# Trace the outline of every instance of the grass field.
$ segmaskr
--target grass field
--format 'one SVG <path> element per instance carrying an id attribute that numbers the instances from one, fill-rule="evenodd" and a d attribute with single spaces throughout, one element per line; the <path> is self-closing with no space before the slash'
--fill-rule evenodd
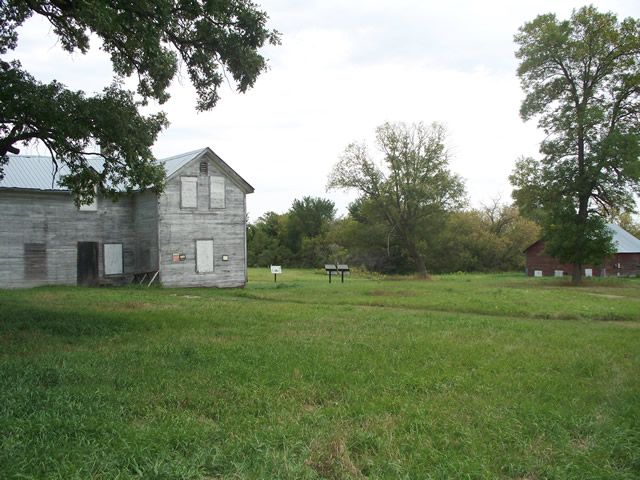
<path id="1" fill-rule="evenodd" d="M 517 275 L 448 275 L 426 281 L 358 276 L 330 284 L 320 272 L 286 270 L 275 285 L 268 270 L 251 270 L 248 288 L 236 290 L 111 288 L 90 289 L 54 287 L 0 292 L 0 474 L 1 478 L 120 479 L 369 478 L 640 479 L 640 279 L 595 279 L 578 288 L 557 279 L 532 279 Z"/>

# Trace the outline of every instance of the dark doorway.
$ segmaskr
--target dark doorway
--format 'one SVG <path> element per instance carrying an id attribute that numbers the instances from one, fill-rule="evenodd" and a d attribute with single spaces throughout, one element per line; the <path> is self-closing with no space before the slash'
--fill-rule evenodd
<path id="1" fill-rule="evenodd" d="M 98 242 L 78 242 L 77 247 L 77 285 L 93 286 L 98 285 Z"/>

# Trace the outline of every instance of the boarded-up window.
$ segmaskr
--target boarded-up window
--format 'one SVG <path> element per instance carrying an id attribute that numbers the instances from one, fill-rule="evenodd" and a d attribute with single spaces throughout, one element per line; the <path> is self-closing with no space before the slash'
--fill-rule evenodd
<path id="1" fill-rule="evenodd" d="M 181 208 L 197 208 L 197 177 L 181 177 Z"/>
<path id="2" fill-rule="evenodd" d="M 97 195 L 97 191 L 98 193 L 97 186 L 94 190 L 94 196 L 92 201 L 88 204 L 83 204 L 78 207 L 79 211 L 85 211 L 94 212 L 98 210 Z"/>
<path id="3" fill-rule="evenodd" d="M 210 208 L 225 208 L 225 178 L 223 177 L 212 176 L 210 179 Z"/>
<path id="4" fill-rule="evenodd" d="M 123 246 L 119 243 L 114 243 L 112 244 L 104 244 L 104 275 L 123 275 Z"/>
<path id="5" fill-rule="evenodd" d="M 24 275 L 25 279 L 39 280 L 47 278 L 47 266 L 46 243 L 24 243 Z"/>
<path id="6" fill-rule="evenodd" d="M 196 273 L 209 273 L 214 271 L 213 242 L 213 240 L 196 240 Z"/>

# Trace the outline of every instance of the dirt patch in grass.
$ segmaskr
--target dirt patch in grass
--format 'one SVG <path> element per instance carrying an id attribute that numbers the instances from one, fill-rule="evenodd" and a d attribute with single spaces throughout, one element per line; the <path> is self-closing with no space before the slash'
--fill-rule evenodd
<path id="1" fill-rule="evenodd" d="M 41 301 L 44 302 L 49 303 L 58 300 L 60 300 L 60 296 L 50 292 L 45 292 L 47 293 L 40 293 L 36 295 L 35 296 L 36 299 Z"/>
<path id="2" fill-rule="evenodd" d="M 318 410 L 319 406 L 314 404 L 313 404 L 306 403 L 302 405 L 302 409 L 303 413 L 308 414 L 312 413 Z"/>
<path id="3" fill-rule="evenodd" d="M 148 302 L 136 301 L 128 301 L 121 303 L 115 307 L 109 310 L 116 311 L 122 311 L 143 310 L 148 310 L 156 308 L 158 306 Z"/>
<path id="4" fill-rule="evenodd" d="M 588 295 L 605 298 L 614 299 L 624 299 L 633 298 L 620 295 L 607 294 L 593 293 L 587 293 Z"/>
<path id="5" fill-rule="evenodd" d="M 572 438 L 570 442 L 572 448 L 575 450 L 582 452 L 589 450 L 591 447 L 591 440 L 588 438 L 580 437 L 576 437 L 578 438 Z"/>
<path id="6" fill-rule="evenodd" d="M 401 291 L 397 290 L 374 290 L 368 293 L 371 296 L 375 296 L 398 297 L 409 297 L 418 295 L 414 292 L 408 292 L 405 290 Z"/>
<path id="7" fill-rule="evenodd" d="M 626 321 L 622 320 L 613 320 L 611 321 L 607 321 L 608 324 L 620 325 L 621 326 L 634 329 L 640 328 L 640 322 L 629 320 Z"/>
<path id="8" fill-rule="evenodd" d="M 311 455 L 305 463 L 318 473 L 323 478 L 337 480 L 346 478 L 361 479 L 367 478 L 355 464 L 350 457 L 346 442 L 342 436 L 336 436 L 327 443 L 319 441 L 314 442 L 311 446 Z"/>

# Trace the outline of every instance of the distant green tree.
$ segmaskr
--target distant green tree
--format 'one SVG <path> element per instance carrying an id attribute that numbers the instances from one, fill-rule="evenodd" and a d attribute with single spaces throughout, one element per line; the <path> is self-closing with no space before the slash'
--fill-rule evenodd
<path id="1" fill-rule="evenodd" d="M 605 224 L 605 213 L 619 208 L 632 209 L 634 205 L 633 192 L 640 192 L 640 22 L 632 17 L 619 22 L 614 14 L 599 12 L 591 5 L 573 12 L 570 20 L 560 21 L 552 14 L 542 15 L 521 27 L 514 40 L 518 46 L 516 55 L 520 62 L 518 73 L 526 96 L 520 108 L 524 121 L 536 117 L 547 136 L 541 145 L 542 159 L 539 163 L 528 161 L 520 163 L 517 168 L 528 167 L 529 171 L 516 171 L 512 177 L 514 197 L 522 211 L 530 213 L 543 209 L 542 222 L 547 251 L 561 261 L 574 264 L 573 282 L 581 281 L 583 264 L 600 262 L 613 248 L 611 234 Z"/>
<path id="2" fill-rule="evenodd" d="M 290 209 L 284 214 L 268 212 L 258 219 L 255 223 L 248 226 L 248 245 L 249 265 L 256 266 L 268 266 L 272 264 L 286 265 L 290 267 L 316 267 L 332 259 L 336 252 L 338 247 L 332 244 L 327 236 L 335 217 L 335 205 L 331 200 L 307 196 L 299 200 L 294 200 Z"/>
<path id="3" fill-rule="evenodd" d="M 249 224 L 247 228 L 247 237 L 248 265 L 257 267 L 261 267 L 273 265 L 290 265 L 294 254 L 284 243 L 286 232 L 288 219 L 286 214 L 278 214 L 274 212 L 267 212 L 262 216 L 253 224 Z"/>
<path id="4" fill-rule="evenodd" d="M 427 126 L 421 123 L 409 125 L 402 123 L 386 123 L 376 129 L 376 144 L 382 155 L 382 162 L 374 162 L 364 144 L 350 144 L 329 175 L 328 189 L 354 189 L 384 218 L 390 233 L 396 236 L 414 263 L 416 272 L 424 277 L 428 274 L 423 254 L 430 235 L 446 213 L 461 206 L 464 201 L 464 186 L 461 178 L 450 172 L 448 166 L 449 157 L 444 143 L 445 137 L 445 128 L 437 123 Z"/>
<path id="5" fill-rule="evenodd" d="M 41 141 L 50 152 L 55 163 L 66 165 L 70 171 L 63 183 L 80 199 L 89 202 L 98 186 L 104 195 L 116 197 L 120 187 L 128 190 L 150 188 L 159 192 L 163 187 L 164 170 L 152 157 L 151 148 L 158 134 L 168 123 L 164 114 L 142 116 L 137 109 L 151 98 L 163 104 L 169 97 L 167 90 L 180 65 L 185 69 L 198 95 L 197 108 L 202 111 L 212 109 L 218 100 L 218 89 L 226 77 L 232 79 L 240 92 L 246 91 L 266 68 L 266 62 L 259 49 L 267 43 L 279 43 L 279 33 L 266 28 L 267 16 L 250 0 L 205 1 L 185 0 L 88 1 L 32 0 L 0 0 L 0 55 L 5 56 L 18 45 L 18 28 L 33 15 L 40 15 L 49 21 L 63 48 L 69 52 L 86 53 L 90 47 L 90 35 L 96 35 L 102 42 L 101 48 L 110 55 L 116 78 L 102 93 L 90 97 L 82 91 L 73 91 L 56 81 L 44 85 L 23 69 L 19 61 L 0 58 L 0 179 L 10 153 L 19 153 L 18 146 Z M 122 88 L 122 79 L 133 76 L 138 77 L 137 95 Z M 104 167 L 99 173 L 89 167 L 87 156 L 102 159 Z M 92 152 L 94 142 L 100 145 L 100 152 Z"/>
<path id="6" fill-rule="evenodd" d="M 286 244 L 293 252 L 297 254 L 301 252 L 304 238 L 311 239 L 326 234 L 332 221 L 334 220 L 336 211 L 334 202 L 330 200 L 317 197 L 305 196 L 301 200 L 295 199 L 291 207 L 288 212 L 287 233 Z M 309 256 L 307 251 L 305 266 L 314 266 L 309 263 L 315 261 Z"/>
<path id="7" fill-rule="evenodd" d="M 457 212 L 449 216 L 445 225 L 438 236 L 436 246 L 429 253 L 434 270 L 440 272 L 471 271 L 491 272 L 523 270 L 524 266 L 524 257 L 523 250 L 539 238 L 540 230 L 536 223 L 519 215 L 517 208 L 502 204 L 495 199 L 488 205 L 481 208 Z"/>
<path id="8" fill-rule="evenodd" d="M 404 248 L 402 247 L 394 230 L 389 228 L 385 218 L 372 200 L 360 197 L 349 205 L 347 217 L 334 222 L 328 236 L 330 243 L 339 245 L 344 249 L 343 262 L 372 271 L 391 274 L 405 274 L 415 271 L 415 267 Z"/>

